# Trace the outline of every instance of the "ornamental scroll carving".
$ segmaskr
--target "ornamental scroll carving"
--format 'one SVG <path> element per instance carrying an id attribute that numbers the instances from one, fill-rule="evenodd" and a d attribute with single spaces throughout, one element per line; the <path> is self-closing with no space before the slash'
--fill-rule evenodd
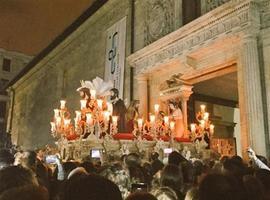
<path id="1" fill-rule="evenodd" d="M 166 35 L 174 30 L 174 1 L 172 0 L 151 0 L 146 2 L 146 12 L 145 23 L 144 38 L 144 42 L 145 46 L 149 44 Z"/>
<path id="2" fill-rule="evenodd" d="M 229 0 L 206 0 L 206 12 L 208 12 L 216 8 L 225 3 L 231 1 Z"/>

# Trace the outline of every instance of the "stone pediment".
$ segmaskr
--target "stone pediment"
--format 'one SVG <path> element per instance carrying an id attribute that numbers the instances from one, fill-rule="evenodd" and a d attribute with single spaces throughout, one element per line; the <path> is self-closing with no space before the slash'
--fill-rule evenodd
<path id="1" fill-rule="evenodd" d="M 185 85 L 183 84 L 181 85 L 180 85 L 169 88 L 162 90 L 160 90 L 160 100 L 165 101 L 172 99 L 184 98 L 191 95 L 193 93 L 192 90 L 193 86 L 189 85 Z"/>

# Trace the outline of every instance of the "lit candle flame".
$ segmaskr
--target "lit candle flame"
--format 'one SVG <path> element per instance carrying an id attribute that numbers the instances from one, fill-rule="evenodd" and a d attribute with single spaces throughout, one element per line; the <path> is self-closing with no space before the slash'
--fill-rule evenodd
<path id="1" fill-rule="evenodd" d="M 64 100 L 60 100 L 60 109 L 65 109 L 65 107 L 66 101 Z"/>
<path id="2" fill-rule="evenodd" d="M 206 111 L 203 116 L 203 119 L 206 121 L 208 121 L 209 115 L 208 111 L 207 113 Z"/>
<path id="3" fill-rule="evenodd" d="M 138 118 L 137 120 L 138 124 L 138 128 L 140 128 L 141 129 L 143 125 L 143 119 L 142 118 Z"/>
<path id="4" fill-rule="evenodd" d="M 58 109 L 54 109 L 54 115 L 55 119 L 60 116 L 60 110 Z"/>
<path id="5" fill-rule="evenodd" d="M 92 89 L 90 90 L 91 98 L 94 99 L 96 98 L 96 90 Z"/>
<path id="6" fill-rule="evenodd" d="M 118 117 L 119 116 L 112 116 L 112 119 L 113 125 L 117 125 Z"/>
<path id="7" fill-rule="evenodd" d="M 86 123 L 92 125 L 93 121 L 91 113 L 86 113 Z"/>
<path id="8" fill-rule="evenodd" d="M 56 130 L 56 126 L 55 122 L 51 122 L 50 125 L 51 123 L 51 132 L 54 132 Z"/>
<path id="9" fill-rule="evenodd" d="M 109 121 L 110 114 L 109 111 L 104 111 L 103 113 L 105 121 Z"/>
<path id="10" fill-rule="evenodd" d="M 168 116 L 164 116 L 164 122 L 167 126 L 169 123 L 169 117 Z"/>
<path id="11" fill-rule="evenodd" d="M 98 107 L 101 111 L 102 110 L 103 100 L 102 99 L 98 99 L 97 102 Z"/>
<path id="12" fill-rule="evenodd" d="M 155 115 L 150 115 L 150 121 L 153 125 L 155 122 Z"/>
<path id="13" fill-rule="evenodd" d="M 155 113 L 158 113 L 159 111 L 160 104 L 159 106 L 159 104 L 155 104 L 154 107 Z"/>
<path id="14" fill-rule="evenodd" d="M 210 133 L 213 134 L 214 132 L 214 125 L 212 123 L 209 128 L 210 128 Z"/>
<path id="15" fill-rule="evenodd" d="M 85 109 L 86 108 L 87 100 L 80 100 L 81 106 L 81 110 Z"/>
<path id="16" fill-rule="evenodd" d="M 81 120 L 81 111 L 75 111 L 77 121 Z"/>
<path id="17" fill-rule="evenodd" d="M 70 124 L 71 120 L 69 119 L 64 119 L 64 124 L 67 128 Z"/>
<path id="18" fill-rule="evenodd" d="M 205 110 L 206 106 L 203 104 L 201 105 L 200 106 L 202 114 L 203 112 L 204 114 Z"/>
<path id="19" fill-rule="evenodd" d="M 194 123 L 190 124 L 192 134 L 193 133 L 197 132 L 196 131 L 196 125 L 197 124 Z"/>
<path id="20" fill-rule="evenodd" d="M 176 122 L 172 121 L 170 123 L 170 129 L 173 131 L 175 128 L 175 123 Z"/>

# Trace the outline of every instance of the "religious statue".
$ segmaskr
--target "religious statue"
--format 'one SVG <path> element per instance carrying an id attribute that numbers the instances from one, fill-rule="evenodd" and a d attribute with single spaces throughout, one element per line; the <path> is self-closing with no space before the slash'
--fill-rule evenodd
<path id="1" fill-rule="evenodd" d="M 183 115 L 178 103 L 179 102 L 173 101 L 169 101 L 169 107 L 172 120 L 175 122 L 175 129 L 173 135 L 173 137 L 184 137 L 184 130 Z"/>
<path id="2" fill-rule="evenodd" d="M 114 88 L 113 88 L 109 91 L 111 92 L 110 97 L 110 98 L 112 105 L 113 110 L 112 113 L 113 116 L 118 116 L 118 120 L 117 124 L 118 132 L 123 133 L 127 132 L 126 131 L 126 126 L 125 128 L 126 122 L 125 118 L 126 112 L 127 110 L 123 100 L 119 98 L 119 93 L 118 89 Z"/>
<path id="3" fill-rule="evenodd" d="M 126 114 L 125 118 L 126 116 L 126 130 L 128 133 L 132 133 L 133 132 L 136 121 L 139 116 L 139 110 L 138 112 L 139 106 L 139 100 L 133 100 L 130 104 L 127 110 Z"/>

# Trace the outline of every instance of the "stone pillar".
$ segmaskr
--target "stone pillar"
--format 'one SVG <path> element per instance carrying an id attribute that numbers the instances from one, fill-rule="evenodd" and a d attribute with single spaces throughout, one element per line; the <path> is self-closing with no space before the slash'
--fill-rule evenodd
<path id="1" fill-rule="evenodd" d="M 148 90 L 147 77 L 145 76 L 138 76 L 137 78 L 136 76 L 138 88 L 138 95 L 140 103 L 139 106 L 139 112 L 141 116 L 142 116 L 144 120 L 146 120 L 148 116 Z"/>
<path id="2" fill-rule="evenodd" d="M 183 116 L 184 127 L 185 131 L 188 129 L 187 118 L 187 101 L 188 101 L 190 96 L 193 92 L 192 91 L 193 86 L 186 85 L 182 85 L 180 89 L 180 97 L 182 110 Z M 185 135 L 184 135 L 185 137 L 187 136 Z"/>
<path id="3" fill-rule="evenodd" d="M 241 132 L 242 151 L 242 155 L 245 156 L 247 147 L 250 146 L 255 150 L 257 154 L 266 155 L 264 116 L 263 112 L 262 99 L 262 89 L 260 79 L 260 68 L 259 63 L 258 52 L 257 39 L 255 35 L 247 34 L 242 39 L 240 43 L 238 62 L 238 82 L 239 104 L 240 110 Z"/>

